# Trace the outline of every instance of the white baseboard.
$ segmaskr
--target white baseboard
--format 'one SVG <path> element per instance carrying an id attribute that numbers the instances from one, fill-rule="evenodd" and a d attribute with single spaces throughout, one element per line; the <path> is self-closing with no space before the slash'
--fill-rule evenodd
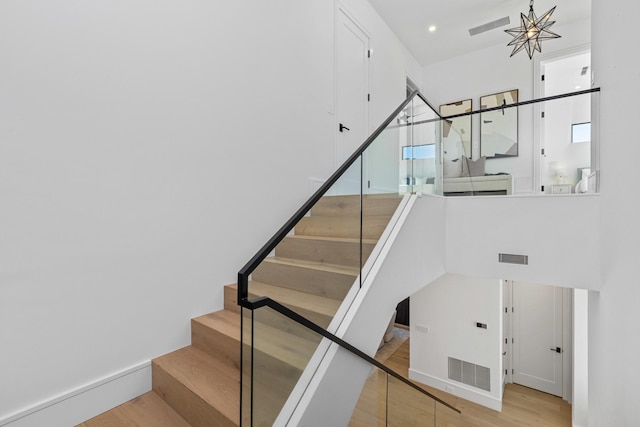
<path id="1" fill-rule="evenodd" d="M 485 394 L 485 393 L 473 390 L 464 384 L 451 381 L 447 381 L 409 368 L 409 378 L 434 388 L 441 390 L 470 401 L 497 411 L 501 411 L 502 407 L 502 400 Z"/>
<path id="2" fill-rule="evenodd" d="M 46 400 L 37 404 L 4 417 L 0 419 L 0 426 L 15 427 L 38 427 L 42 426 L 55 427 L 65 427 L 74 426 L 151 390 L 151 361 L 145 361 L 134 366 Z"/>

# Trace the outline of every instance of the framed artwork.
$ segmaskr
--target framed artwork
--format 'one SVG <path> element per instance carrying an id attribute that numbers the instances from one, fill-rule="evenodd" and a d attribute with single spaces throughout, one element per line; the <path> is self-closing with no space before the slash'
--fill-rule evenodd
<path id="1" fill-rule="evenodd" d="M 485 112 L 481 112 L 485 110 L 518 103 L 518 89 L 512 90 L 485 96 L 480 98 L 480 157 L 485 157 L 489 159 L 495 158 L 514 157 L 518 156 L 518 107 L 498 109 Z"/>
<path id="2" fill-rule="evenodd" d="M 442 120 L 442 130 L 443 144 L 446 146 L 459 141 L 462 145 L 464 154 L 467 158 L 472 158 L 472 127 L 471 114 L 468 115 Z M 439 106 L 439 114 L 443 117 L 453 116 L 466 113 L 471 113 L 472 109 L 472 100 L 469 99 Z"/>

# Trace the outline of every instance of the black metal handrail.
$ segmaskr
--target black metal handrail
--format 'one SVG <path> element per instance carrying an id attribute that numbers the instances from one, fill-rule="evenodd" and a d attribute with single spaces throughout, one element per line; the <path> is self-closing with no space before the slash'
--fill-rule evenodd
<path id="1" fill-rule="evenodd" d="M 238 305 L 244 306 L 244 302 L 248 297 L 248 282 L 249 276 L 289 233 L 295 226 L 306 214 L 338 180 L 387 127 L 408 104 L 417 96 L 427 105 L 433 110 L 436 115 L 441 116 L 425 98 L 420 92 L 415 90 L 369 137 L 328 179 L 275 234 L 249 261 L 238 273 L 237 290 L 237 299 Z"/>
<path id="2" fill-rule="evenodd" d="M 351 353 L 380 369 L 405 384 L 451 409 L 460 415 L 461 411 L 422 388 L 368 355 L 347 342 L 329 332 L 320 326 L 311 321 L 274 300 L 268 297 L 261 297 L 254 299 L 246 300 L 243 306 L 253 311 L 266 306 L 289 318 L 297 323 L 330 340 Z"/>
<path id="3" fill-rule="evenodd" d="M 459 117 L 467 116 L 511 108 L 544 102 L 564 98 L 582 95 L 601 91 L 602 90 L 598 87 L 579 91 L 565 93 L 546 97 L 523 101 L 511 104 L 477 110 L 441 117 L 437 119 L 431 119 L 413 123 L 410 124 L 414 125 L 428 123 L 444 120 L 448 120 Z"/>

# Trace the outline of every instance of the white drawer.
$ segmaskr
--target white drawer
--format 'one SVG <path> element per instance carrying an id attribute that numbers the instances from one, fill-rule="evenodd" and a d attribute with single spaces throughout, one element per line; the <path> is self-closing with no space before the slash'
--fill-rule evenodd
<path id="1" fill-rule="evenodd" d="M 572 186 L 571 184 L 560 184 L 556 185 L 551 185 L 551 194 L 571 194 Z"/>

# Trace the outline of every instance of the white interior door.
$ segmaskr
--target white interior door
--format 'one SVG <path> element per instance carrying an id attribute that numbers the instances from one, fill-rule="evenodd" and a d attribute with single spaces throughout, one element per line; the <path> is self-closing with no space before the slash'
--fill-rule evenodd
<path id="1" fill-rule="evenodd" d="M 367 35 L 346 13 L 342 8 L 338 7 L 336 15 L 336 115 L 336 167 L 340 166 L 365 140 L 368 135 L 368 89 L 369 85 L 368 76 L 369 39 Z M 353 190 L 360 191 L 360 167 L 353 167 L 345 178 L 349 181 Z"/>
<path id="2" fill-rule="evenodd" d="M 563 396 L 563 293 L 562 288 L 540 285 L 532 285 L 513 282 L 513 331 L 514 335 L 513 352 L 513 382 L 558 396 Z"/>

